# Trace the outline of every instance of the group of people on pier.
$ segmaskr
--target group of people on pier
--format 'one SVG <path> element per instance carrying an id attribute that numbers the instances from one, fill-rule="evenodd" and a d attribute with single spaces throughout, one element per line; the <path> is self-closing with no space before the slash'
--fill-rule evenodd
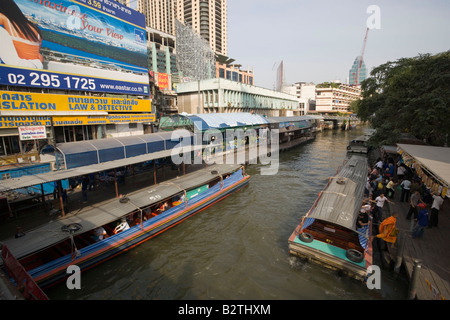
<path id="1" fill-rule="evenodd" d="M 410 168 L 404 164 L 401 157 L 395 161 L 392 156 L 387 156 L 383 159 L 379 157 L 373 167 L 368 168 L 368 173 L 365 191 L 365 197 L 357 221 L 357 228 L 360 228 L 368 224 L 369 218 L 371 218 L 374 226 L 373 234 L 387 242 L 392 244 L 396 242 L 396 238 L 399 231 L 395 226 L 398 213 L 394 212 L 390 216 L 383 220 L 383 208 L 386 202 L 391 203 L 395 196 L 396 192 L 401 192 L 397 200 L 409 203 L 409 207 L 405 218 L 409 220 L 414 219 L 414 227 L 410 236 L 412 238 L 422 238 L 426 227 L 430 228 L 438 226 L 438 218 L 439 212 L 444 200 L 442 196 L 431 192 L 417 175 L 414 168 Z"/>

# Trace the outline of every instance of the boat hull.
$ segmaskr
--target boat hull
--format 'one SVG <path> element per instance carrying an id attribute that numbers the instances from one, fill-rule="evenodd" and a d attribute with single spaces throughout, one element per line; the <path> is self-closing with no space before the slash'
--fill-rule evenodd
<path id="1" fill-rule="evenodd" d="M 367 269 L 372 263 L 371 246 L 366 250 L 363 261 L 358 263 L 350 260 L 345 256 L 345 250 L 323 242 L 314 239 L 311 243 L 302 243 L 297 236 L 289 241 L 289 253 L 300 257 L 333 270 L 337 270 L 345 274 L 350 277 L 363 281 L 367 278 Z"/>
<path id="2" fill-rule="evenodd" d="M 182 204 L 178 206 L 178 210 L 153 222 L 154 219 L 146 221 L 141 225 L 137 225 L 123 232 L 101 241 L 96 249 L 97 243 L 87 252 L 80 251 L 81 254 L 73 259 L 70 255 L 66 256 L 44 266 L 28 271 L 33 278 L 40 287 L 45 288 L 63 281 L 68 278 L 67 268 L 72 265 L 78 266 L 82 272 L 98 265 L 112 258 L 137 246 L 174 226 L 195 214 L 220 201 L 244 187 L 249 183 L 250 176 L 244 176 L 241 180 L 210 195 L 206 198 L 186 206 Z"/>

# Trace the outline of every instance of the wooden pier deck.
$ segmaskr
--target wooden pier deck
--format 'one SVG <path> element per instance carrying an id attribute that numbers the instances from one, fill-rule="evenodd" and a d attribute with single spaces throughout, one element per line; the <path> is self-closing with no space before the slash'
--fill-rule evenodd
<path id="1" fill-rule="evenodd" d="M 438 227 L 426 228 L 422 239 L 410 239 L 411 221 L 406 219 L 409 208 L 409 203 L 399 201 L 399 196 L 397 193 L 393 204 L 387 204 L 389 212 L 398 212 L 397 226 L 404 235 L 404 247 L 402 259 L 403 266 L 410 280 L 411 279 L 415 260 L 419 260 L 421 266 L 416 288 L 416 299 L 421 300 L 450 300 L 450 253 L 448 245 L 450 244 L 450 205 L 447 199 L 444 203 L 439 213 L 439 223 Z M 393 250 L 390 255 L 395 259 L 397 251 Z"/>

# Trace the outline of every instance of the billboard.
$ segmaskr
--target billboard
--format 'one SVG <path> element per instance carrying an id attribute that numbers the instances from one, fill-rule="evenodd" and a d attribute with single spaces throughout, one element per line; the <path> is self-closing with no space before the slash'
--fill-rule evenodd
<path id="1" fill-rule="evenodd" d="M 85 96 L 35 93 L 6 91 L 0 91 L 0 115 L 11 114 L 14 112 L 29 112 L 30 116 L 34 112 L 47 112 L 49 116 L 53 113 L 55 116 L 59 112 L 67 112 L 78 113 L 88 112 L 92 113 L 99 112 L 151 112 L 151 101 L 142 99 L 103 97 Z"/>
<path id="2" fill-rule="evenodd" d="M 2 0 L 4 18 L 0 20 L 0 38 L 2 45 L 0 49 L 0 84 L 50 89 L 105 92 L 149 96 L 149 84 L 145 22 L 145 15 L 111 0 Z M 22 24 L 37 26 L 38 39 L 32 39 L 32 35 L 25 36 L 23 31 L 18 32 L 13 12 L 9 17 L 8 11 L 14 12 L 15 7 L 24 17 Z M 3 2 L 9 2 L 10 6 Z"/>

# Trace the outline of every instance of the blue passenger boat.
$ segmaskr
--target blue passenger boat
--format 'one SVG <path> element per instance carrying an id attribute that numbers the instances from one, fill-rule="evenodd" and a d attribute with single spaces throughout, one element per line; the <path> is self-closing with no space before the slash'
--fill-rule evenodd
<path id="1" fill-rule="evenodd" d="M 183 221 L 189 217 L 236 192 L 248 184 L 250 176 L 245 174 L 243 165 L 215 165 L 185 175 L 141 190 L 135 193 L 117 198 L 108 203 L 90 210 L 78 216 L 71 216 L 54 221 L 29 232 L 25 236 L 2 242 L 42 289 L 68 278 L 67 268 L 72 265 L 78 266 L 83 272 L 136 246 Z"/>
<path id="2" fill-rule="evenodd" d="M 356 279 L 364 280 L 367 276 L 367 268 L 372 265 L 372 248 L 370 239 L 371 223 L 362 228 L 356 228 L 356 222 L 363 203 L 364 195 L 364 190 L 368 172 L 367 158 L 362 156 L 352 156 L 334 176 L 330 178 L 326 187 L 319 195 L 314 204 L 306 215 L 302 217 L 301 221 L 289 238 L 289 250 L 291 254 L 299 256 L 333 269 L 338 270 Z"/>

